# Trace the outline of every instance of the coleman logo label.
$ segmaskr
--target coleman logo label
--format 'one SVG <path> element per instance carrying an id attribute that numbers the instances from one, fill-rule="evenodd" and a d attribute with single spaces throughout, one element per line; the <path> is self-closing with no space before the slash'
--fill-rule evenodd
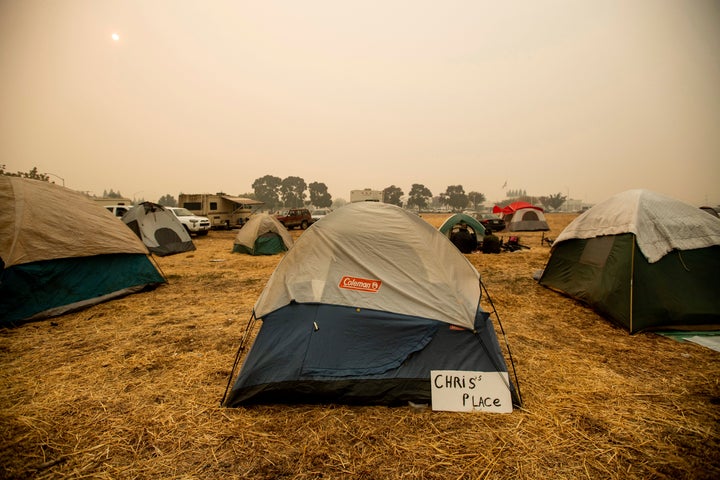
<path id="1" fill-rule="evenodd" d="M 339 283 L 339 287 L 345 289 L 355 290 L 368 292 L 372 293 L 376 293 L 382 285 L 382 280 L 377 280 L 365 279 L 356 277 L 348 276 L 344 276 Z"/>

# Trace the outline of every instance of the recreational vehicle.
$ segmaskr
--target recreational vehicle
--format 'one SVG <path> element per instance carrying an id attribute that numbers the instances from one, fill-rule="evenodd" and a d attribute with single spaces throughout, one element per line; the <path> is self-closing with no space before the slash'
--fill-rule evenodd
<path id="1" fill-rule="evenodd" d="M 379 190 L 375 190 L 368 188 L 361 190 L 351 190 L 351 194 L 350 199 L 351 203 L 368 201 L 383 202 L 383 192 Z"/>
<path id="2" fill-rule="evenodd" d="M 240 227 L 247 221 L 254 210 L 264 203 L 260 201 L 248 198 L 232 196 L 223 193 L 211 194 L 184 194 L 180 193 L 178 197 L 178 204 L 196 214 L 210 218 L 211 228 L 216 229 L 229 229 L 235 227 Z"/>

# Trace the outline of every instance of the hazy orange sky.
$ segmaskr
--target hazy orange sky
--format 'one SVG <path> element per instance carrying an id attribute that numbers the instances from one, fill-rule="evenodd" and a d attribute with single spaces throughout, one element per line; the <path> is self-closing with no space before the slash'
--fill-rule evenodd
<path id="1" fill-rule="evenodd" d="M 631 188 L 647 188 L 696 205 L 720 203 L 720 2 L 712 0 L 403 1 L 71 0 L 0 0 L 0 161 L 11 171 L 27 171 L 35 167 L 71 188 L 101 195 L 105 189 L 153 201 L 165 194 L 216 192 L 239 194 L 251 191 L 253 180 L 267 174 L 324 182 L 334 198 L 349 198 L 350 189 L 398 186 L 408 194 L 412 183 L 424 183 L 436 196 L 452 184 L 486 194 L 489 204 L 504 197 L 503 185 L 535 195 L 562 193 L 592 203 Z"/>

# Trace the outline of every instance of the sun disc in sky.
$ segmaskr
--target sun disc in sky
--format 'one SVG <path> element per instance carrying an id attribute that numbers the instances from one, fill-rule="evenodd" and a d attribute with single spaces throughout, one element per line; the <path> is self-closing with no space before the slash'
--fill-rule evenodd
<path id="1" fill-rule="evenodd" d="M 118 33 L 112 33 L 111 37 L 113 41 L 117 42 L 119 39 L 120 38 Z"/>

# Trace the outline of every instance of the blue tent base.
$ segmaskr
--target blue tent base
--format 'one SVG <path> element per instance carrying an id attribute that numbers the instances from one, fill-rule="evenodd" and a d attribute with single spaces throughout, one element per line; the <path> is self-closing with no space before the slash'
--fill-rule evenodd
<path id="1" fill-rule="evenodd" d="M 302 380 L 283 382 L 249 387 L 243 391 L 242 399 L 238 396 L 232 397 L 227 401 L 227 406 L 233 406 L 259 404 L 334 404 L 357 405 L 380 404 L 388 406 L 405 405 L 409 402 L 418 403 L 430 403 L 430 378 L 419 379 L 383 379 L 379 380 L 363 379 L 333 380 L 322 381 L 316 380 Z"/>
<path id="2" fill-rule="evenodd" d="M 499 371 L 508 372 L 491 323 L 486 313 L 478 310 L 475 332 L 457 328 L 443 322 L 372 310 L 330 305 L 293 303 L 267 315 L 234 385 L 223 404 L 230 407 L 252 404 L 333 404 L 357 404 L 394 405 L 431 402 L 431 370 Z M 516 400 L 515 388 L 510 383 L 509 387 Z"/>

